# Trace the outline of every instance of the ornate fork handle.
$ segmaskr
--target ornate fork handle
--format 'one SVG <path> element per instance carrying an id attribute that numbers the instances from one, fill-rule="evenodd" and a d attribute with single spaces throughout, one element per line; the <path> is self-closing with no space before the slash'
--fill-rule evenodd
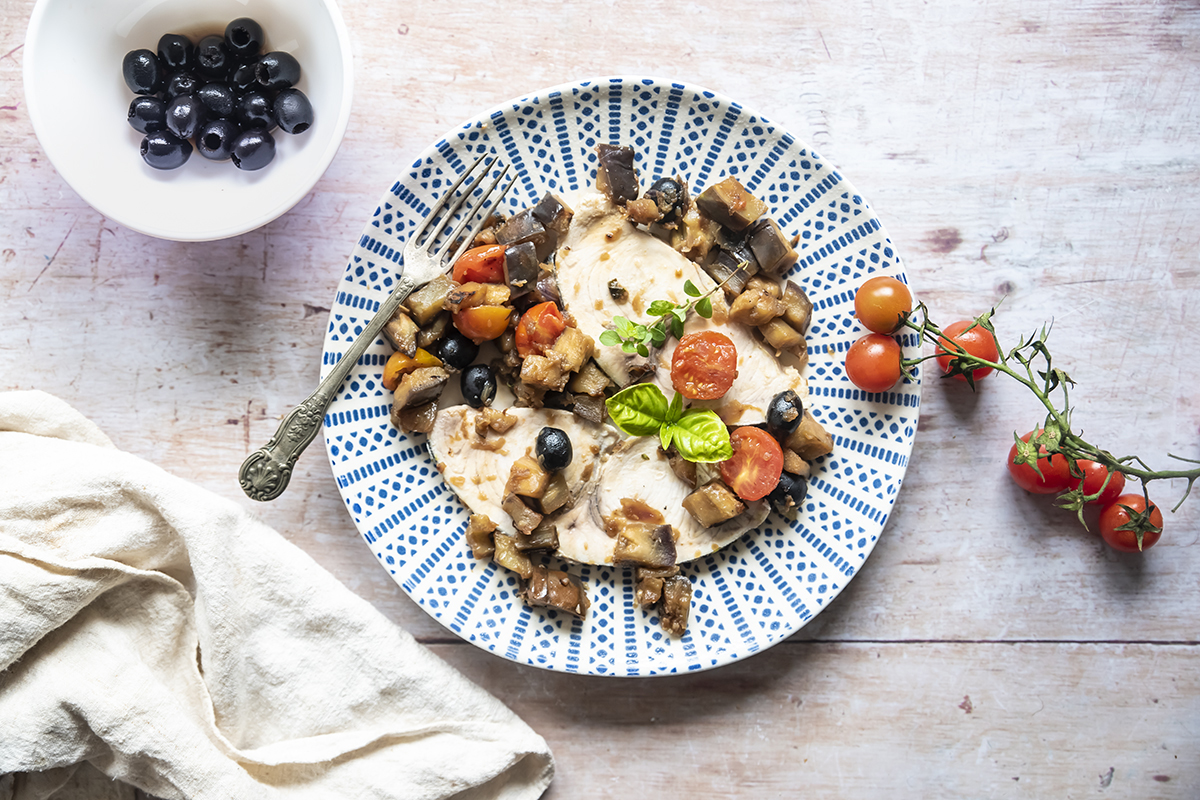
<path id="1" fill-rule="evenodd" d="M 239 469 L 239 482 L 245 494 L 253 500 L 270 501 L 281 495 L 287 487 L 296 461 L 308 445 L 316 438 L 326 411 L 345 379 L 369 346 L 373 343 L 399 306 L 417 286 L 411 277 L 401 276 L 396 286 L 364 329 L 313 393 L 285 416 L 270 441 L 263 447 L 250 454 Z"/>

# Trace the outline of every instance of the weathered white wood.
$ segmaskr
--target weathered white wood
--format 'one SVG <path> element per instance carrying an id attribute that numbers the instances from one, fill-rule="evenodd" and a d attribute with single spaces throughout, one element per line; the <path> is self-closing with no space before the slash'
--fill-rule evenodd
<path id="1" fill-rule="evenodd" d="M 220 243 L 180 244 L 147 239 L 104 219 L 73 194 L 41 153 L 26 115 L 19 70 L 31 0 L 0 1 L 0 388 L 46 388 L 85 410 L 123 447 L 253 509 L 365 598 L 509 703 L 547 737 L 560 762 L 552 797 L 698 794 L 711 796 L 1194 797 L 1200 794 L 1200 686 L 1196 685 L 1200 497 L 1169 515 L 1164 540 L 1144 557 L 1115 555 L 1044 498 L 1030 498 L 1008 483 L 1002 463 L 1013 431 L 1033 428 L 1043 414 L 1020 388 L 992 378 L 977 397 L 959 386 L 927 381 L 918 440 L 897 509 L 869 562 L 832 605 L 794 639 L 739 665 L 677 680 L 604 681 L 554 675 L 505 663 L 456 640 L 406 599 L 357 538 L 318 445 L 305 457 L 283 499 L 255 507 L 236 487 L 236 467 L 315 382 L 327 310 L 351 245 L 391 177 L 450 126 L 501 101 L 546 86 L 600 74 L 646 74 L 684 80 L 720 91 L 787 127 L 832 160 L 876 208 L 907 264 L 912 284 L 941 321 L 974 314 L 1003 299 L 996 325 L 1007 343 L 1052 319 L 1057 362 L 1076 379 L 1077 420 L 1100 445 L 1165 466 L 1167 451 L 1200 458 L 1200 368 L 1193 354 L 1200 286 L 1200 9 L 1194 4 L 1120 0 L 1078 3 L 814 2 L 464 2 L 342 3 L 355 52 L 356 96 L 347 138 L 325 177 L 295 209 L 259 231 Z M 1183 492 L 1178 482 L 1153 492 L 1166 505 Z"/>

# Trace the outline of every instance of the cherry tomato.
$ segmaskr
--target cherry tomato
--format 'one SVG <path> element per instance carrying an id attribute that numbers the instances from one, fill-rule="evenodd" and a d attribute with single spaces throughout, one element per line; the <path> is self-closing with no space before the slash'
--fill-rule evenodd
<path id="1" fill-rule="evenodd" d="M 767 496 L 779 482 L 783 466 L 783 454 L 779 443 L 765 430 L 752 426 L 742 426 L 734 429 L 730 434 L 733 456 L 720 464 L 720 472 L 722 479 L 743 501 L 755 501 Z"/>
<path id="2" fill-rule="evenodd" d="M 1097 494 L 1104 486 L 1104 492 L 1095 500 L 1090 502 L 1105 507 L 1122 494 L 1126 481 L 1124 474 L 1120 472 L 1114 472 L 1106 487 L 1105 480 L 1109 473 L 1107 467 L 1097 462 L 1080 459 L 1076 465 L 1085 473 L 1082 480 L 1071 478 L 1070 489 L 1082 484 L 1082 488 L 1085 495 Z"/>
<path id="3" fill-rule="evenodd" d="M 863 336 L 852 345 L 846 355 L 846 372 L 851 381 L 862 390 L 869 392 L 883 392 L 895 385 L 901 377 L 901 347 L 893 337 L 882 334 L 872 333 Z"/>
<path id="4" fill-rule="evenodd" d="M 1047 452 L 1043 446 L 1039 448 L 1038 468 L 1042 471 L 1040 477 L 1029 464 L 1013 464 L 1017 454 L 1017 446 L 1015 442 L 1010 449 L 1008 456 L 1008 470 L 1014 482 L 1024 490 L 1037 494 L 1056 494 L 1076 485 L 1080 480 L 1071 476 L 1067 459 L 1060 454 L 1042 457 Z M 1041 434 L 1040 430 L 1025 434 L 1020 438 L 1027 443 L 1035 433 Z"/>
<path id="5" fill-rule="evenodd" d="M 855 312 L 861 323 L 869 330 L 876 333 L 891 334 L 900 327 L 902 315 L 912 311 L 912 294 L 904 283 L 894 278 L 886 276 L 878 276 L 869 279 L 859 288 L 855 296 Z"/>
<path id="6" fill-rule="evenodd" d="M 974 320 L 964 320 L 952 323 L 943 329 L 943 336 L 936 351 L 938 364 L 945 374 L 950 371 L 953 350 L 948 354 L 945 348 L 950 348 L 949 341 L 953 341 L 970 354 L 989 361 L 998 361 L 999 351 L 994 334 L 977 325 L 972 328 Z M 977 367 L 971 370 L 973 381 L 981 379 L 995 371 L 990 367 Z M 965 375 L 957 374 L 953 378 L 962 381 L 966 380 Z"/>
<path id="7" fill-rule="evenodd" d="M 503 306 L 480 305 L 466 309 L 453 316 L 454 325 L 462 334 L 477 344 L 498 338 L 507 329 L 511 312 L 510 308 Z"/>
<path id="8" fill-rule="evenodd" d="M 706 400 L 722 397 L 728 392 L 738 374 L 736 346 L 728 336 L 715 331 L 702 331 L 682 336 L 672 356 L 671 377 L 673 386 L 680 394 L 689 399 Z"/>
<path id="9" fill-rule="evenodd" d="M 1126 494 L 1118 497 L 1102 510 L 1099 522 L 1101 536 L 1108 545 L 1119 551 L 1126 552 L 1139 552 L 1136 532 L 1131 530 L 1117 530 L 1130 522 L 1131 517 L 1127 507 L 1138 513 L 1144 512 L 1146 508 L 1145 498 L 1139 494 Z M 1154 546 L 1160 538 L 1163 521 L 1162 513 L 1155 504 L 1150 503 L 1150 522 L 1158 531 L 1144 531 L 1140 551 Z"/>
<path id="10" fill-rule="evenodd" d="M 547 301 L 532 307 L 522 315 L 515 332 L 515 342 L 518 353 L 523 358 L 532 354 L 543 355 L 553 344 L 567 326 L 560 310 L 554 302 Z"/>
<path id="11" fill-rule="evenodd" d="M 505 245 L 497 244 L 478 247 L 467 250 L 455 262 L 452 273 L 453 279 L 460 284 L 469 282 L 490 283 L 504 282 L 504 271 Z"/>
<path id="12" fill-rule="evenodd" d="M 413 357 L 409 357 L 398 351 L 392 353 L 385 365 L 381 381 L 383 387 L 394 392 L 404 375 L 423 367 L 442 366 L 442 361 L 425 350 L 418 347 Z"/>

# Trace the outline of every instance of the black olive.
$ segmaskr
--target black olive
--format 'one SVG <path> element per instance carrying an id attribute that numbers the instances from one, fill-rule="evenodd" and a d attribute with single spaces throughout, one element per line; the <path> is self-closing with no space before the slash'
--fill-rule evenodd
<path id="1" fill-rule="evenodd" d="M 225 42 L 228 50 L 238 58 L 243 59 L 252 58 L 258 54 L 263 44 L 264 34 L 261 25 L 252 19 L 243 17 L 230 22 L 225 29 Z"/>
<path id="2" fill-rule="evenodd" d="M 236 102 L 235 115 L 237 122 L 245 129 L 257 128 L 269 131 L 275 127 L 276 123 L 273 111 L 273 105 L 270 99 L 262 93 L 255 91 L 245 95 Z"/>
<path id="3" fill-rule="evenodd" d="M 266 54 L 259 59 L 257 66 L 257 81 L 263 86 L 275 89 L 281 89 L 293 86 L 299 81 L 301 71 L 299 63 L 291 54 L 284 52 L 272 52 Z"/>
<path id="4" fill-rule="evenodd" d="M 767 430 L 777 438 L 784 438 L 794 432 L 799 425 L 804 411 L 803 404 L 795 391 L 789 389 L 776 395 L 769 404 L 767 412 Z"/>
<path id="5" fill-rule="evenodd" d="M 197 99 L 191 95 L 180 95 L 171 100 L 166 109 L 166 125 L 169 130 L 181 139 L 190 139 L 206 119 L 203 108 Z"/>
<path id="6" fill-rule="evenodd" d="M 677 213 L 684 211 L 681 207 L 686 198 L 684 187 L 680 182 L 672 178 L 660 178 L 645 192 L 645 197 L 654 200 L 664 220 L 669 220 L 675 217 Z"/>
<path id="7" fill-rule="evenodd" d="M 261 169 L 269 164 L 275 155 L 275 142 L 270 133 L 260 128 L 255 128 L 241 132 L 234 141 L 231 156 L 234 164 L 237 168 L 248 171 Z"/>
<path id="8" fill-rule="evenodd" d="M 793 517 L 807 495 L 807 478 L 800 476 L 783 472 L 777 485 L 768 498 L 775 511 L 784 516 Z"/>
<path id="9" fill-rule="evenodd" d="M 485 364 L 476 364 L 468 367 L 461 373 L 460 382 L 461 390 L 465 400 L 472 408 L 479 408 L 490 405 L 496 394 L 497 388 L 497 379 L 491 367 Z"/>
<path id="10" fill-rule="evenodd" d="M 261 88 L 257 81 L 257 61 L 250 61 L 239 64 L 233 71 L 227 81 L 229 87 L 239 94 L 243 94 Z"/>
<path id="11" fill-rule="evenodd" d="M 168 130 L 164 130 L 148 134 L 143 140 L 140 149 L 141 154 L 146 163 L 153 168 L 166 170 L 176 168 L 183 165 L 191 155 L 192 145 L 185 139 L 180 139 Z"/>
<path id="12" fill-rule="evenodd" d="M 281 129 L 290 134 L 299 134 L 310 128 L 314 120 L 312 105 L 303 92 L 294 88 L 290 88 L 282 90 L 274 100 L 274 113 L 276 121 Z"/>
<path id="13" fill-rule="evenodd" d="M 549 472 L 558 472 L 565 468 L 571 463 L 573 456 L 573 449 L 569 436 L 563 430 L 548 426 L 542 428 L 536 439 L 535 450 L 539 464 Z"/>
<path id="14" fill-rule="evenodd" d="M 203 86 L 194 94 L 202 106 L 207 119 L 226 118 L 232 118 L 236 101 L 236 97 L 231 89 L 223 83 L 208 83 Z"/>
<path id="15" fill-rule="evenodd" d="M 128 113 L 128 120 L 131 127 L 143 134 L 152 133 L 166 129 L 166 104 L 157 97 L 146 95 L 139 95 L 131 103 Z"/>
<path id="16" fill-rule="evenodd" d="M 157 54 L 163 68 L 171 72 L 186 71 L 195 69 L 194 48 L 192 43 L 188 37 L 177 34 L 165 34 L 159 40 Z"/>
<path id="17" fill-rule="evenodd" d="M 182 95 L 195 94 L 203 84 L 195 75 L 189 72 L 181 72 L 171 75 L 167 80 L 163 91 L 165 100 L 169 102 L 176 97 Z"/>
<path id="18" fill-rule="evenodd" d="M 225 43 L 224 37 L 213 34 L 202 38 L 197 44 L 195 57 L 197 64 L 197 70 L 203 74 L 216 78 L 224 78 L 231 72 L 234 65 L 234 61 Z"/>
<path id="19" fill-rule="evenodd" d="M 456 370 L 464 370 L 476 359 L 480 347 L 451 326 L 451 330 L 440 341 L 437 355 L 444 364 Z"/>
<path id="20" fill-rule="evenodd" d="M 124 79 L 129 89 L 136 94 L 154 94 L 161 89 L 165 73 L 155 53 L 147 49 L 140 49 L 131 51 L 125 55 L 123 62 L 123 73 Z"/>
<path id="21" fill-rule="evenodd" d="M 229 159 L 232 154 L 234 145 L 240 133 L 238 126 L 230 119 L 214 119 L 204 124 L 196 133 L 196 148 L 200 155 L 210 160 L 220 161 Z"/>

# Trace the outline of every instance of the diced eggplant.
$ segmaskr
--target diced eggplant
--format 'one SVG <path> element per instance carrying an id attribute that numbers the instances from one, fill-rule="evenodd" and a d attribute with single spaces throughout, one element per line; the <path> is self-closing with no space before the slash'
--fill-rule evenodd
<path id="1" fill-rule="evenodd" d="M 534 565 L 522 592 L 523 599 L 531 606 L 554 608 L 584 619 L 590 606 L 585 589 L 580 579 L 564 571 L 550 569 L 543 565 Z"/>
<path id="2" fill-rule="evenodd" d="M 647 197 L 643 197 L 628 201 L 625 205 L 626 212 L 630 221 L 636 224 L 648 226 L 659 220 L 662 216 L 657 204 L 651 199 Z"/>
<path id="3" fill-rule="evenodd" d="M 441 367 L 423 367 L 403 376 L 395 391 L 393 405 L 394 409 L 404 409 L 421 405 L 431 401 L 435 401 L 449 379 L 449 373 Z"/>
<path id="4" fill-rule="evenodd" d="M 593 355 L 595 343 L 592 338 L 575 327 L 568 326 L 558 336 L 551 347 L 551 354 L 561 363 L 563 371 L 573 373 L 578 371 Z"/>
<path id="5" fill-rule="evenodd" d="M 443 311 L 433 317 L 432 321 L 422 327 L 416 334 L 416 343 L 419 348 L 430 349 L 432 345 L 443 337 L 451 323 L 451 315 L 447 312 Z"/>
<path id="6" fill-rule="evenodd" d="M 552 514 L 570 502 L 570 491 L 563 472 L 556 472 L 551 475 L 540 500 L 540 508 L 543 515 Z"/>
<path id="7" fill-rule="evenodd" d="M 496 236 L 498 243 L 508 245 L 529 242 L 534 245 L 539 259 L 545 260 L 554 249 L 554 243 L 550 241 L 550 237 L 543 223 L 534 216 L 531 209 L 526 209 L 512 217 L 497 229 Z"/>
<path id="8" fill-rule="evenodd" d="M 676 551 L 672 527 L 668 524 L 656 525 L 636 523 L 622 525 L 617 537 L 612 557 L 614 566 L 638 566 L 656 568 L 664 568 L 672 566 L 676 563 Z"/>
<path id="9" fill-rule="evenodd" d="M 519 421 L 517 417 L 502 409 L 497 409 L 490 406 L 485 406 L 477 410 L 475 420 L 475 434 L 481 437 L 486 436 L 489 431 L 501 434 L 506 433 Z"/>
<path id="10" fill-rule="evenodd" d="M 785 446 L 794 451 L 806 461 L 810 462 L 833 451 L 833 438 L 815 419 L 807 408 L 799 426 L 786 440 Z"/>
<path id="11" fill-rule="evenodd" d="M 744 291 L 749 274 L 747 269 L 730 257 L 726 257 L 725 251 L 719 251 L 717 257 L 703 265 L 703 269 L 717 284 L 721 286 L 727 298 L 733 299 Z"/>
<path id="12" fill-rule="evenodd" d="M 806 332 L 810 321 L 813 308 L 813 304 L 801 287 L 789 279 L 785 284 L 782 301 L 785 307 L 784 318 L 787 323 L 800 333 Z"/>
<path id="13" fill-rule="evenodd" d="M 762 274 L 758 274 L 747 281 L 747 289 L 762 291 L 777 299 L 783 298 L 783 291 L 776 278 L 766 276 Z"/>
<path id="14" fill-rule="evenodd" d="M 430 401 L 421 405 L 397 410 L 393 407 L 393 413 L 395 417 L 393 424 L 404 432 L 429 434 L 432 430 L 437 411 L 437 401 Z"/>
<path id="15" fill-rule="evenodd" d="M 543 496 L 549 481 L 549 475 L 539 464 L 536 458 L 526 455 L 519 458 L 513 463 L 505 488 L 506 494 L 514 494 L 524 498 L 539 499 Z"/>
<path id="16" fill-rule="evenodd" d="M 535 245 L 531 242 L 526 241 L 507 246 L 505 251 L 504 270 L 505 282 L 508 287 L 513 298 L 521 297 L 536 289 L 539 272 L 539 261 Z"/>
<path id="17" fill-rule="evenodd" d="M 746 241 L 758 261 L 761 270 L 775 276 L 780 276 L 795 263 L 797 256 L 788 239 L 772 218 L 764 216 L 753 222 L 747 229 Z"/>
<path id="18" fill-rule="evenodd" d="M 695 203 L 705 216 L 735 231 L 745 230 L 749 225 L 765 213 L 766 205 L 760 200 L 756 198 L 734 177 L 729 177 L 705 189 L 696 199 Z"/>
<path id="19" fill-rule="evenodd" d="M 568 385 L 570 391 L 579 394 L 584 394 L 595 397 L 602 396 L 611 382 L 609 378 L 594 361 L 590 360 L 581 367 L 577 373 L 570 378 Z"/>
<path id="20" fill-rule="evenodd" d="M 685 459 L 679 454 L 673 445 L 667 454 L 668 463 L 674 474 L 681 480 L 690 486 L 695 488 L 697 484 L 697 470 L 696 463 Z"/>
<path id="21" fill-rule="evenodd" d="M 670 243 L 674 249 L 695 262 L 703 264 L 708 260 L 710 252 L 716 245 L 720 224 L 704 215 L 702 215 L 694 204 L 684 215 L 679 225 L 672 233 Z"/>
<path id="22" fill-rule="evenodd" d="M 402 311 L 398 311 L 385 326 L 383 330 L 384 336 L 396 351 L 400 352 L 407 356 L 413 357 L 417 348 L 416 339 L 418 328 L 416 323 Z"/>
<path id="23" fill-rule="evenodd" d="M 444 309 L 452 314 L 456 314 L 468 308 L 486 304 L 488 293 L 488 284 L 476 282 L 467 282 L 455 286 L 447 295 L 444 304 Z"/>
<path id="24" fill-rule="evenodd" d="M 756 327 L 767 323 L 783 314 L 785 309 L 782 301 L 760 290 L 754 289 L 746 289 L 734 299 L 730 306 L 729 319 L 735 322 Z"/>
<path id="25" fill-rule="evenodd" d="M 478 559 L 484 559 L 491 558 L 495 552 L 495 544 L 493 536 L 497 526 L 490 518 L 485 515 L 470 514 L 465 538 L 472 551 L 473 556 Z"/>
<path id="26" fill-rule="evenodd" d="M 497 564 L 518 574 L 523 579 L 528 580 L 533 573 L 533 565 L 529 557 L 520 551 L 517 547 L 515 538 L 504 534 L 496 533 L 493 537 L 494 546 L 493 561 Z"/>
<path id="27" fill-rule="evenodd" d="M 660 601 L 665 580 L 679 574 L 679 569 L 677 565 L 666 569 L 640 568 L 635 569 L 636 591 L 636 602 L 643 607 L 650 607 L 655 605 Z"/>
<path id="28" fill-rule="evenodd" d="M 554 233 L 560 241 L 566 234 L 574 211 L 557 195 L 548 191 L 531 209 L 532 215 L 543 225 L 546 230 Z"/>
<path id="29" fill-rule="evenodd" d="M 778 351 L 794 351 L 804 346 L 805 342 L 804 336 L 789 325 L 781 318 L 776 318 L 758 327 L 767 342 Z"/>
<path id="30" fill-rule="evenodd" d="M 659 609 L 660 623 L 664 630 L 675 636 L 681 636 L 686 632 L 692 594 L 692 587 L 690 581 L 681 575 L 665 578 Z"/>
<path id="31" fill-rule="evenodd" d="M 717 479 L 705 484 L 682 500 L 682 505 L 700 525 L 709 528 L 736 517 L 745 510 L 745 506 L 735 494 L 721 480 Z"/>
<path id="32" fill-rule="evenodd" d="M 553 275 L 548 272 L 543 271 L 539 275 L 536 286 L 537 302 L 551 301 L 561 306 L 561 296 L 557 284 Z"/>
<path id="33" fill-rule="evenodd" d="M 424 327 L 434 319 L 443 309 L 447 297 L 456 284 L 451 276 L 447 274 L 441 274 L 428 283 L 414 291 L 407 299 L 404 304 L 408 309 L 413 319 L 419 326 Z"/>
<path id="34" fill-rule="evenodd" d="M 558 546 L 558 537 L 556 525 L 544 521 L 528 534 L 518 533 L 515 538 L 517 548 L 522 552 L 541 550 L 555 550 Z"/>
<path id="35" fill-rule="evenodd" d="M 615 205 L 622 205 L 638 197 L 639 191 L 638 179 L 634 163 L 635 154 L 632 147 L 601 143 L 596 146 L 598 165 L 595 187 L 610 198 Z"/>
<path id="36" fill-rule="evenodd" d="M 577 393 L 574 397 L 575 402 L 572 408 L 573 413 L 583 419 L 598 425 L 604 423 L 607 418 L 607 411 L 604 395 L 594 396 Z"/>
<path id="37" fill-rule="evenodd" d="M 529 533 L 542 522 L 543 516 L 532 509 L 516 494 L 508 493 L 501 502 L 501 507 L 513 520 L 514 526 L 519 532 Z"/>
<path id="38" fill-rule="evenodd" d="M 569 373 L 564 370 L 559 360 L 535 354 L 531 354 L 524 359 L 520 373 L 520 381 L 525 384 L 551 390 L 560 391 L 564 388 L 569 377 Z"/>

